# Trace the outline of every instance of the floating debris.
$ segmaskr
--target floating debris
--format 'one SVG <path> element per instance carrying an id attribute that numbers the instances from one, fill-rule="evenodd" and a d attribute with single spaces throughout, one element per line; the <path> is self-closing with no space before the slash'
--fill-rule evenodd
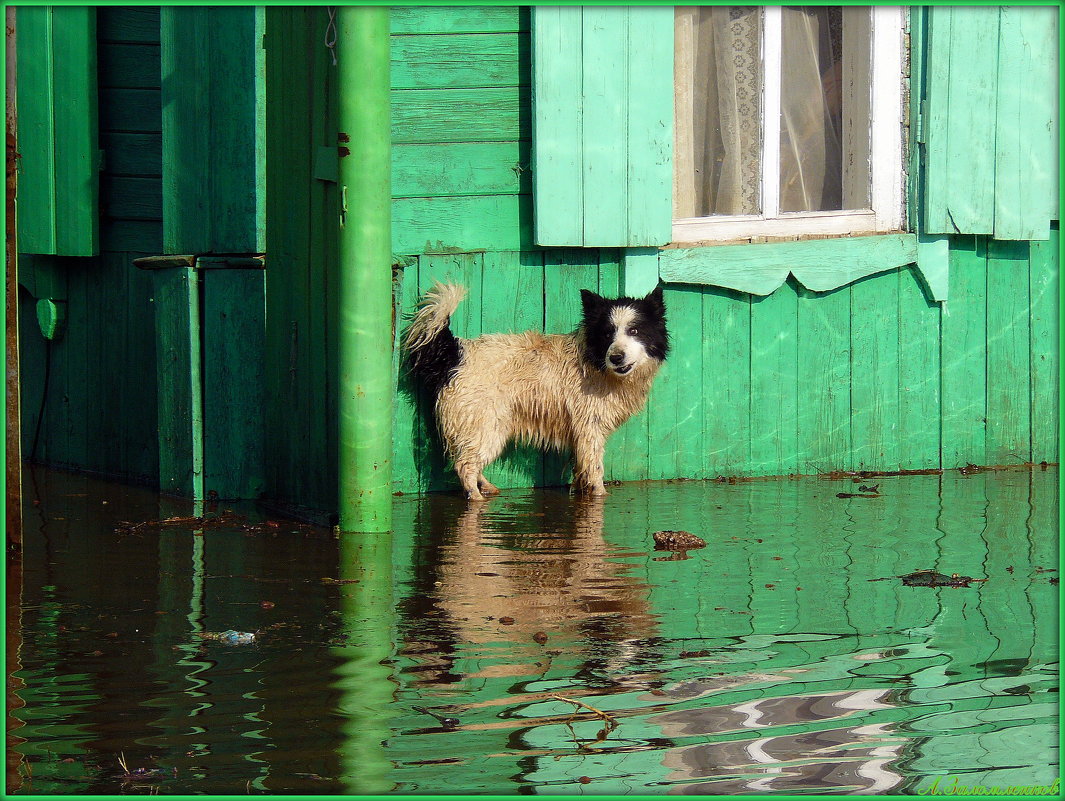
<path id="1" fill-rule="evenodd" d="M 841 492 L 837 493 L 836 497 L 841 498 L 877 498 L 882 497 L 877 493 L 851 493 Z"/>
<path id="2" fill-rule="evenodd" d="M 707 547 L 707 543 L 699 537 L 687 531 L 675 530 L 655 531 L 652 536 L 655 544 L 655 550 L 661 550 L 682 551 Z"/>
<path id="3" fill-rule="evenodd" d="M 987 582 L 986 578 L 982 579 L 965 576 L 955 573 L 948 576 L 933 570 L 920 570 L 904 575 L 874 579 L 869 581 L 882 581 L 896 578 L 901 579 L 905 586 L 924 587 L 948 587 L 952 588 L 969 587 L 971 583 Z"/>
<path id="4" fill-rule="evenodd" d="M 412 705 L 412 709 L 421 713 L 429 715 L 435 718 L 440 724 L 442 728 L 449 730 L 456 728 L 461 724 L 458 718 L 451 717 L 437 713 L 423 707 Z"/>
<path id="5" fill-rule="evenodd" d="M 227 645 L 243 645 L 255 643 L 256 638 L 256 633 L 250 632 L 242 632 L 234 630 L 227 630 L 222 632 L 197 632 L 196 636 L 205 640 L 217 641 Z"/>
<path id="6" fill-rule="evenodd" d="M 157 520 L 151 520 L 134 523 L 121 520 L 114 530 L 116 534 L 137 535 L 151 529 L 174 527 L 197 529 L 230 529 L 249 534 L 276 533 L 283 524 L 272 520 L 267 520 L 261 523 L 250 523 L 246 517 L 229 510 L 224 510 L 218 514 L 199 516 L 178 516 Z M 313 531 L 314 526 L 294 521 L 286 521 L 285 526 L 291 526 L 291 531 Z"/>

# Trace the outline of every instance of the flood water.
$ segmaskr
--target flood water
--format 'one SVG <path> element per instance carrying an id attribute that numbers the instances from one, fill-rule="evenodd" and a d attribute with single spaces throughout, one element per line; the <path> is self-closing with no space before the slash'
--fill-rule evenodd
<path id="1" fill-rule="evenodd" d="M 861 482 L 821 479 L 655 483 L 617 485 L 603 502 L 578 501 L 561 490 L 512 490 L 476 508 L 454 495 L 396 498 L 393 536 L 343 535 L 279 520 L 248 506 L 198 505 L 92 479 L 39 469 L 26 476 L 24 553 L 8 570 L 8 789 L 22 794 L 615 794 L 916 793 L 931 787 L 1051 785 L 1057 777 L 1058 470 L 1038 469 L 893 477 Z M 702 536 L 708 547 L 679 554 L 653 550 L 652 532 L 678 528 Z M 907 586 L 898 576 L 925 569 L 981 579 L 965 587 Z M 137 527 L 143 521 L 220 515 L 231 508 L 228 520 Z M 255 635 L 245 644 L 218 638 L 228 630 Z"/>

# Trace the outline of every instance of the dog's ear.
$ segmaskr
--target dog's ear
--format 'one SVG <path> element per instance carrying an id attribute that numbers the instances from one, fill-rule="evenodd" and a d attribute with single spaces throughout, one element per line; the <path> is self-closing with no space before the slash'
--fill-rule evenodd
<path id="1" fill-rule="evenodd" d="M 644 302 L 659 315 L 664 315 L 665 311 L 663 296 L 663 286 L 660 284 L 644 298 Z"/>
<path id="2" fill-rule="evenodd" d="M 599 295 L 586 289 L 580 289 L 581 295 L 583 311 L 586 317 L 593 314 L 607 304 L 606 299 Z"/>

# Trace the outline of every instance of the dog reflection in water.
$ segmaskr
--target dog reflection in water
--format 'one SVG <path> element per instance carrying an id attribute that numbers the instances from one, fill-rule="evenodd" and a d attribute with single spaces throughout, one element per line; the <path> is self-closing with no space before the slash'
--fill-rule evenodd
<path id="1" fill-rule="evenodd" d="M 649 587 L 630 564 L 618 558 L 622 550 L 609 544 L 603 536 L 604 499 L 595 497 L 567 497 L 545 492 L 547 502 L 530 504 L 526 495 L 499 516 L 492 510 L 502 499 L 468 505 L 432 549 L 431 574 L 424 577 L 429 596 L 419 602 L 433 611 L 419 628 L 430 639 L 407 644 L 423 663 L 422 676 L 453 674 L 462 655 L 475 656 L 476 676 L 535 676 L 548 670 L 553 658 L 572 667 L 575 659 L 621 680 L 631 676 L 634 658 L 657 632 L 656 619 L 649 613 Z M 454 501 L 440 495 L 426 500 L 428 516 L 439 518 L 452 509 Z M 506 642 L 507 649 L 486 652 L 475 646 L 491 646 Z"/>

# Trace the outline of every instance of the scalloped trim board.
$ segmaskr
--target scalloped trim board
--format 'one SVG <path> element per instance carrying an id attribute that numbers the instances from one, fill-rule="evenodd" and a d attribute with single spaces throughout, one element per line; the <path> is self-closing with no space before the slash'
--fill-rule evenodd
<path id="1" fill-rule="evenodd" d="M 769 295 L 782 285 L 790 275 L 811 292 L 827 292 L 847 285 L 867 276 L 909 265 L 915 265 L 930 301 L 945 302 L 948 292 L 948 249 L 946 237 L 920 237 L 914 233 L 885 235 L 757 244 L 743 244 L 684 249 L 639 249 L 626 251 L 623 268 L 623 286 L 626 294 L 644 292 L 660 278 L 666 282 L 713 285 L 757 295 Z"/>

